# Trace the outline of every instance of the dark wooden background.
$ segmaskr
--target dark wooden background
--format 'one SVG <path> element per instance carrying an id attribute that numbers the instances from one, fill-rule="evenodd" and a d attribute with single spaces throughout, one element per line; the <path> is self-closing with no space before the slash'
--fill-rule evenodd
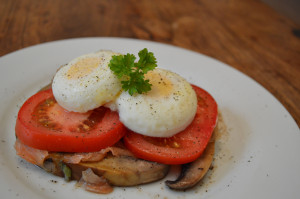
<path id="1" fill-rule="evenodd" d="M 112 36 L 143 39 L 171 44 L 192 50 L 215 58 L 241 71 L 254 79 L 272 93 L 286 108 L 300 126 L 300 26 L 286 17 L 282 16 L 270 7 L 258 0 L 117 0 L 0 0 L 0 56 L 25 47 L 45 42 L 70 38 Z"/>

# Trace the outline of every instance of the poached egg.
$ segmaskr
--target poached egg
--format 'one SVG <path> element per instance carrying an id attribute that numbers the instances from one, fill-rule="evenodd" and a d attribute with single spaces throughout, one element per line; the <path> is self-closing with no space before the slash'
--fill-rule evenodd
<path id="1" fill-rule="evenodd" d="M 146 79 L 148 79 L 152 85 L 151 90 L 144 94 L 136 94 L 132 96 L 127 92 L 123 91 L 116 100 L 115 104 L 119 114 L 120 121 L 128 128 L 134 132 L 148 136 L 157 137 L 169 137 L 185 129 L 193 120 L 197 109 L 197 98 L 195 92 L 189 83 L 184 78 L 173 72 L 157 68 L 155 70 L 149 71 L 146 75 Z"/>
<path id="2" fill-rule="evenodd" d="M 69 111 L 79 112 L 83 113 L 101 106 L 115 99 L 120 92 L 122 87 L 120 82 L 110 69 L 108 65 L 113 55 L 120 55 L 111 51 L 99 51 L 99 52 L 83 55 L 76 58 L 60 68 L 54 77 L 52 85 L 53 93 L 56 100 L 60 106 Z"/>
<path id="3" fill-rule="evenodd" d="M 54 96 L 59 105 L 69 111 L 79 112 L 83 113 L 101 106 L 105 106 L 114 111 L 118 111 L 120 121 L 129 129 L 140 134 L 153 137 L 170 137 L 183 130 L 193 121 L 197 110 L 197 98 L 195 92 L 190 84 L 182 77 L 177 74 L 170 71 L 158 68 L 148 72 L 145 77 L 152 85 L 150 91 L 146 93 L 130 95 L 127 91 L 123 91 L 120 80 L 113 74 L 108 65 L 113 55 L 121 55 L 110 51 L 99 51 L 99 52 L 83 55 L 73 60 L 58 70 L 53 80 L 52 87 Z"/>

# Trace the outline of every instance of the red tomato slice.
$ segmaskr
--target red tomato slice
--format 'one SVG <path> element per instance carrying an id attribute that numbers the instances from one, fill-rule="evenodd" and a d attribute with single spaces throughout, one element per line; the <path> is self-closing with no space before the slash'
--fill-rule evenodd
<path id="1" fill-rule="evenodd" d="M 217 104 L 211 95 L 204 90 L 196 86 L 193 86 L 198 98 L 198 105 L 196 115 L 192 123 L 183 131 L 169 138 L 158 138 L 150 137 L 139 134 L 132 132 L 127 133 L 124 138 L 125 143 L 126 147 L 134 153 L 138 157 L 146 160 L 153 161 L 166 164 L 183 164 L 194 161 L 196 159 L 200 156 L 206 147 L 211 137 L 213 131 L 216 125 L 218 112 L 217 108 Z"/>
<path id="2" fill-rule="evenodd" d="M 15 129 L 17 138 L 23 143 L 31 147 L 43 150 L 61 152 L 87 152 L 98 151 L 114 144 L 124 136 L 127 130 L 123 124 L 119 121 L 119 117 L 117 113 L 103 107 L 82 114 L 68 111 L 59 106 L 54 97 L 51 89 L 36 94 L 29 98 L 23 105 L 19 111 Z"/>

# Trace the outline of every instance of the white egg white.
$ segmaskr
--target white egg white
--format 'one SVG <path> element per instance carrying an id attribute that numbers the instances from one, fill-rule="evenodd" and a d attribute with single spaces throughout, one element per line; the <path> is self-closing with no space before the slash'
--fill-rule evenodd
<path id="1" fill-rule="evenodd" d="M 108 65 L 113 55 L 119 55 L 111 51 L 99 51 L 99 52 L 83 55 L 73 60 L 59 70 L 56 74 L 53 80 L 52 87 L 54 96 L 58 103 L 60 105 L 68 111 L 81 112 L 86 112 L 103 105 L 115 99 L 120 92 L 121 88 L 121 84 L 117 77 L 113 74 Z"/>
<path id="2" fill-rule="evenodd" d="M 123 91 L 115 101 L 115 105 L 119 113 L 120 120 L 126 127 L 135 132 L 145 135 L 155 137 L 169 137 L 185 129 L 193 120 L 197 109 L 197 98 L 195 92 L 189 83 L 182 77 L 172 72 L 162 69 L 156 68 L 155 70 L 147 73 L 146 77 L 152 85 L 152 90 L 144 94 L 137 94 L 130 96 L 128 92 Z"/>

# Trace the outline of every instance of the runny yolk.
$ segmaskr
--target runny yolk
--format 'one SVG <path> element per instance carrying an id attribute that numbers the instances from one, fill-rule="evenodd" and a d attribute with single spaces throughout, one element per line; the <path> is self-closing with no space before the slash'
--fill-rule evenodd
<path id="1" fill-rule="evenodd" d="M 89 57 L 81 59 L 71 66 L 67 72 L 67 74 L 66 74 L 68 79 L 78 79 L 83 77 L 89 74 L 101 64 L 101 59 L 94 57 Z"/>
<path id="2" fill-rule="evenodd" d="M 148 79 L 150 84 L 152 84 L 151 91 L 147 93 L 149 96 L 154 97 L 160 97 L 169 96 L 171 93 L 173 89 L 173 85 L 171 81 L 168 79 L 167 75 L 164 75 L 160 73 L 154 71 L 150 71 L 145 75 L 145 79 Z"/>

